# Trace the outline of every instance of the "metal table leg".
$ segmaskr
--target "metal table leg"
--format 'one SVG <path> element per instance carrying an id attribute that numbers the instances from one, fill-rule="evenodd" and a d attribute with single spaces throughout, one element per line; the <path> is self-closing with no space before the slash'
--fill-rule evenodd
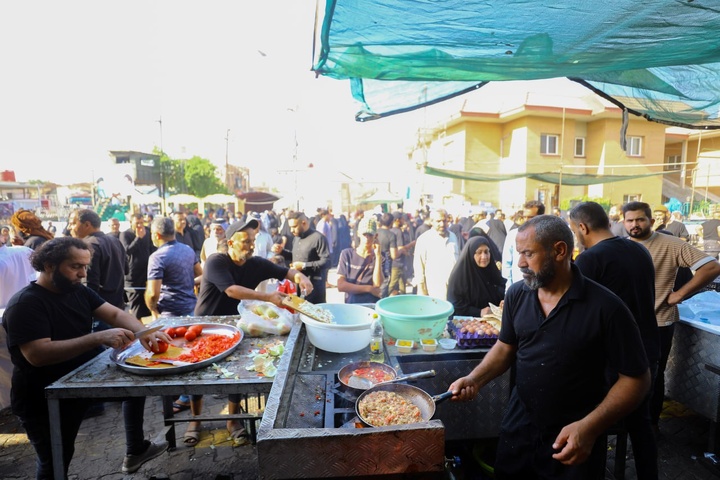
<path id="1" fill-rule="evenodd" d="M 50 429 L 52 453 L 54 477 L 57 480 L 64 480 L 64 471 L 63 450 L 59 399 L 53 398 L 48 398 L 48 406 Z"/>

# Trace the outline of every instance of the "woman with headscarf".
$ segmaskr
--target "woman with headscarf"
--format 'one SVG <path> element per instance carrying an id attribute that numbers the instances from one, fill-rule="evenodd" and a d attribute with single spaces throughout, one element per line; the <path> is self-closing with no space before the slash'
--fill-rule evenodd
<path id="1" fill-rule="evenodd" d="M 449 277 L 447 298 L 455 307 L 454 315 L 480 317 L 489 312 L 489 304 L 499 305 L 504 298 L 506 280 L 501 275 L 499 266 L 500 258 L 492 253 L 491 242 L 480 236 L 469 238 L 460 255 Z"/>
<path id="2" fill-rule="evenodd" d="M 42 225 L 41 221 L 32 211 L 20 209 L 11 216 L 11 223 L 23 241 L 23 245 L 35 250 L 42 244 L 48 240 L 54 238 L 54 235 L 46 230 Z"/>

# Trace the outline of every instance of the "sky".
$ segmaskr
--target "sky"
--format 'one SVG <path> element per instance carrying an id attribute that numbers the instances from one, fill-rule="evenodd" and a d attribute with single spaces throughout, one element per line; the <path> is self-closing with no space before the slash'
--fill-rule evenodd
<path id="1" fill-rule="evenodd" d="M 90 182 L 102 175 L 112 149 L 149 152 L 158 145 L 172 158 L 202 157 L 224 166 L 227 150 L 229 163 L 251 167 L 251 186 L 273 182 L 279 172 L 313 164 L 318 173 L 342 172 L 354 177 L 386 180 L 407 168 L 407 152 L 423 119 L 419 112 L 361 124 L 353 119 L 358 108 L 350 96 L 349 82 L 316 77 L 311 70 L 315 0 L 225 1 L 206 2 L 135 0 L 118 1 L 30 0 L 23 2 L 0 2 L 0 155 L 0 170 L 15 170 L 18 182 L 37 179 L 64 184 Z M 297 164 L 293 162 L 297 137 Z"/>

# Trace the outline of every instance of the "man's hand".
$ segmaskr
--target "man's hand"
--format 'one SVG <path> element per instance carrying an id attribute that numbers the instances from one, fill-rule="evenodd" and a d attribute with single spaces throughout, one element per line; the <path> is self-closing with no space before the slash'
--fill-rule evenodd
<path id="1" fill-rule="evenodd" d="M 584 429 L 581 420 L 565 426 L 558 435 L 553 445 L 553 449 L 561 451 L 552 455 L 553 458 L 566 465 L 578 465 L 585 461 L 590 455 L 596 439 Z"/>
<path id="2" fill-rule="evenodd" d="M 667 303 L 672 306 L 674 306 L 682 302 L 683 300 L 683 296 L 677 292 L 671 292 L 668 297 L 667 299 Z"/>
<path id="3" fill-rule="evenodd" d="M 141 239 L 145 237 L 146 233 L 146 230 L 144 226 L 142 224 L 135 229 L 135 233 L 137 237 Z"/>
<path id="4" fill-rule="evenodd" d="M 478 389 L 477 385 L 469 376 L 465 376 L 458 379 L 449 386 L 448 391 L 452 391 L 453 393 L 452 401 L 470 401 L 474 399 L 478 393 Z"/>
<path id="5" fill-rule="evenodd" d="M 296 270 L 301 271 L 305 268 L 305 262 L 301 262 L 297 261 L 299 262 L 293 262 L 290 264 L 290 268 L 292 268 Z"/>
<path id="6" fill-rule="evenodd" d="M 158 339 L 168 344 L 172 343 L 172 339 L 165 331 L 161 330 L 153 333 L 140 338 L 140 342 L 145 349 L 149 351 L 153 351 L 153 346 L 157 345 Z"/>
<path id="7" fill-rule="evenodd" d="M 312 283 L 309 279 L 309 278 L 304 275 L 301 274 L 300 280 L 298 283 L 300 288 L 300 292 L 304 294 L 304 295 L 308 295 L 312 292 L 314 288 Z"/>
<path id="8" fill-rule="evenodd" d="M 370 286 L 370 289 L 368 293 L 369 293 L 378 298 L 381 298 L 382 294 L 382 290 L 380 286 Z"/>
<path id="9" fill-rule="evenodd" d="M 272 253 L 279 254 L 281 254 L 283 250 L 283 248 L 281 244 L 275 243 L 271 246 L 271 249 Z"/>
<path id="10" fill-rule="evenodd" d="M 273 304 L 279 307 L 283 306 L 282 302 L 283 298 L 287 296 L 287 295 L 278 291 L 268 292 L 266 299 L 265 297 L 264 301 L 265 301 Z"/>
<path id="11" fill-rule="evenodd" d="M 132 331 L 122 328 L 113 328 L 111 329 L 95 332 L 94 335 L 97 335 L 100 339 L 101 344 L 113 348 L 118 348 L 126 346 L 134 340 L 134 335 Z"/>

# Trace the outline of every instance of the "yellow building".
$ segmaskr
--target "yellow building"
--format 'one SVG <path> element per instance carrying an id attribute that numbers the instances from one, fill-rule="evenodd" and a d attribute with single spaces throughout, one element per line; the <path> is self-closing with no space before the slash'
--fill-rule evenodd
<path id="1" fill-rule="evenodd" d="M 462 197 L 474 205 L 484 201 L 513 212 L 529 199 L 542 200 L 548 208 L 559 205 L 561 201 L 584 197 L 603 198 L 615 204 L 639 199 L 654 205 L 663 201 L 663 174 L 666 170 L 666 126 L 632 115 L 627 115 L 626 148 L 621 148 L 620 138 L 623 125 L 623 112 L 619 107 L 572 82 L 564 80 L 543 91 L 483 92 L 489 85 L 466 97 L 458 111 L 434 127 L 422 130 L 417 143 L 409 155 L 422 172 L 427 165 L 435 173 L 439 170 L 496 177 L 502 180 L 480 181 L 465 179 L 460 174 L 450 178 L 425 174 L 415 190 L 423 192 L 429 203 L 440 204 L 451 198 Z M 603 183 L 609 176 L 629 176 L 628 180 Z M 688 153 L 692 147 L 692 140 L 688 136 L 685 149 Z M 547 173 L 539 179 L 520 175 Z"/>

